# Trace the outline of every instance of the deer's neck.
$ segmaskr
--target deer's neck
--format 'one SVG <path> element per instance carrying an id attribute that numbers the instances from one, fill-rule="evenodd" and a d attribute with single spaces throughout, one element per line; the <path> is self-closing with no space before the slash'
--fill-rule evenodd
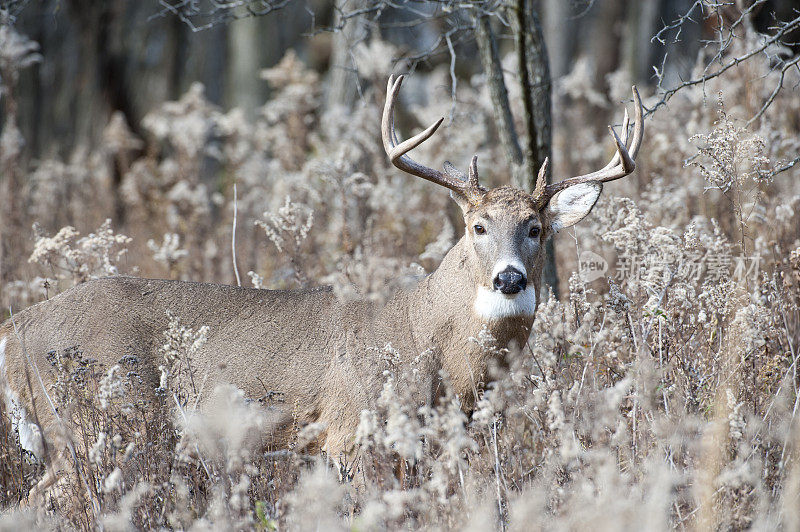
<path id="1" fill-rule="evenodd" d="M 448 373 L 456 390 L 466 405 L 474 399 L 474 389 L 487 380 L 486 370 L 493 355 L 473 340 L 487 337 L 480 331 L 485 330 L 495 339 L 498 347 L 505 348 L 513 342 L 520 346 L 524 345 L 533 321 L 532 313 L 522 315 L 510 313 L 491 318 L 482 317 L 476 310 L 476 299 L 481 297 L 481 283 L 475 278 L 470 256 L 467 252 L 463 237 L 447 254 L 437 270 L 421 282 L 417 289 L 411 293 L 408 304 L 415 343 L 419 349 L 434 349 L 438 354 L 442 366 Z"/>

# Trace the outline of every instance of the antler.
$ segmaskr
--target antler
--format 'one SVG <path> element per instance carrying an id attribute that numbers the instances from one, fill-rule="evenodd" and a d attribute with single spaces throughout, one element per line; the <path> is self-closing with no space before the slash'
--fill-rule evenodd
<path id="1" fill-rule="evenodd" d="M 547 159 L 543 164 L 537 184 L 537 189 L 534 193 L 540 200 L 544 204 L 558 192 L 576 184 L 588 182 L 607 182 L 627 176 L 635 170 L 635 159 L 640 148 L 643 135 L 643 108 L 638 91 L 634 85 L 632 89 L 635 107 L 634 131 L 630 146 L 627 147 L 629 123 L 629 116 L 626 108 L 624 115 L 622 127 L 623 139 L 619 137 L 610 125 L 609 129 L 616 145 L 616 152 L 608 164 L 600 170 L 584 175 L 569 178 L 554 184 L 544 185 L 544 175 L 546 171 Z"/>
<path id="2" fill-rule="evenodd" d="M 469 178 L 465 180 L 463 174 L 454 170 L 453 166 L 446 163 L 445 167 L 447 171 L 444 173 L 422 165 L 412 160 L 407 153 L 431 137 L 443 121 L 443 117 L 422 132 L 411 138 L 399 143 L 394 128 L 394 107 L 404 76 L 400 75 L 395 81 L 394 75 L 389 77 L 387 88 L 387 95 L 382 117 L 382 137 L 384 148 L 393 165 L 406 172 L 440 185 L 465 196 L 470 203 L 477 204 L 485 191 L 478 183 L 477 162 L 477 155 L 472 158 L 469 173 Z"/>

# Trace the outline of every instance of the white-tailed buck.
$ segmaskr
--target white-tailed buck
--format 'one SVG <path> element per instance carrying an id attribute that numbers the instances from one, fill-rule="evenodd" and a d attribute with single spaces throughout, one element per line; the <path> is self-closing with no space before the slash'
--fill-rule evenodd
<path id="1" fill-rule="evenodd" d="M 386 361 L 380 350 L 390 343 L 404 365 L 421 364 L 432 384 L 428 401 L 432 401 L 439 370 L 445 369 L 466 410 L 474 401 L 474 383 L 483 382 L 489 361 L 484 350 L 469 340 L 485 326 L 501 346 L 526 342 L 539 300 L 545 241 L 555 232 L 578 222 L 590 212 L 602 191 L 602 183 L 630 175 L 643 137 L 642 104 L 634 87 L 635 119 L 629 144 L 629 118 L 626 110 L 621 138 L 611 129 L 617 152 L 603 169 L 546 186 L 543 166 L 534 193 L 507 186 L 487 190 L 478 183 L 477 157 L 473 157 L 467 176 L 446 162 L 443 173 L 413 161 L 407 153 L 433 135 L 442 120 L 412 138 L 400 143 L 395 133 L 393 112 L 403 76 L 389 80 L 382 120 L 383 145 L 392 163 L 399 169 L 445 187 L 462 210 L 466 232 L 443 259 L 439 267 L 411 290 L 399 291 L 382 307 L 368 302 L 339 302 L 330 288 L 289 291 L 260 290 L 212 284 L 120 277 L 89 281 L 17 314 L 0 327 L 0 374 L 9 384 L 4 397 L 23 446 L 41 457 L 43 436 L 53 428 L 53 416 L 35 376 L 28 380 L 34 364 L 41 373 L 45 388 L 55 380 L 47 353 L 77 347 L 109 368 L 126 354 L 139 359 L 139 371 L 153 390 L 158 386 L 163 356 L 159 353 L 171 314 L 189 327 L 209 326 L 208 341 L 191 360 L 196 374 L 206 378 L 205 389 L 210 391 L 216 384 L 232 383 L 254 400 L 271 393 L 281 394 L 282 400 L 269 406 L 276 412 L 276 429 L 269 439 L 274 446 L 287 445 L 297 424 L 321 422 L 327 427 L 316 444 L 335 458 L 351 449 L 362 409 L 371 408 L 380 393 Z M 32 419 L 33 398 L 42 430 Z"/>

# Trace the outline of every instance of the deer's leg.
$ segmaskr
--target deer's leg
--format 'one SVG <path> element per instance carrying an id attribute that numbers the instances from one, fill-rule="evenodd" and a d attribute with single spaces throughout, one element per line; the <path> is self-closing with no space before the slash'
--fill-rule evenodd
<path id="1" fill-rule="evenodd" d="M 44 435 L 39 425 L 30 415 L 19 395 L 9 383 L 7 378 L 9 373 L 7 367 L 9 361 L 22 355 L 11 340 L 11 335 L 1 335 L 0 340 L 0 401 L 2 401 L 3 411 L 10 423 L 11 429 L 17 433 L 20 447 L 32 455 L 33 460 L 40 463 L 45 462 L 45 446 Z M 42 496 L 56 481 L 58 477 L 54 464 L 47 464 L 45 474 L 29 492 L 26 498 L 20 502 L 20 506 L 25 507 L 35 506 L 43 502 Z"/>
<path id="2" fill-rule="evenodd" d="M 394 469 L 395 477 L 398 482 L 401 489 L 409 488 L 417 472 L 416 465 L 399 456 L 396 456 L 395 467 Z"/>
<path id="3" fill-rule="evenodd" d="M 63 485 L 68 479 L 69 472 L 66 457 L 67 450 L 63 449 L 59 452 L 51 453 L 52 459 L 46 466 L 45 472 L 43 476 L 39 481 L 29 492 L 27 497 L 19 506 L 34 508 L 43 508 L 48 498 L 52 498 L 60 502 L 64 498 L 65 492 Z"/>
<path id="4" fill-rule="evenodd" d="M 327 457 L 332 463 L 336 465 L 339 472 L 340 481 L 351 480 L 353 476 L 354 457 L 353 446 L 351 443 L 348 447 L 346 440 L 346 436 L 342 433 L 335 430 L 333 431 L 329 430 L 322 449 L 326 453 Z"/>

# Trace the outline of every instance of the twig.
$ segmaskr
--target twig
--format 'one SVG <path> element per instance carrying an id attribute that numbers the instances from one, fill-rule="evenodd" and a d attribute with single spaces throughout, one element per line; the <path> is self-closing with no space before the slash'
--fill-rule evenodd
<path id="1" fill-rule="evenodd" d="M 720 35 L 719 41 L 719 48 L 703 70 L 702 75 L 682 82 L 666 91 L 659 87 L 662 91 L 661 99 L 646 111 L 646 115 L 650 115 L 660 107 L 665 106 L 671 97 L 683 89 L 692 86 L 703 85 L 710 80 L 720 76 L 728 70 L 766 51 L 775 44 L 781 44 L 783 38 L 791 32 L 800 27 L 800 16 L 781 24 L 773 35 L 764 38 L 760 45 L 741 55 L 735 57 L 726 62 L 722 62 L 722 56 L 736 37 L 733 29 L 744 21 L 754 6 L 764 2 L 760 0 L 743 12 L 739 19 L 728 27 L 729 34 L 724 38 L 721 33 L 723 29 L 717 30 Z M 720 63 L 719 68 L 709 73 L 712 65 Z M 758 112 L 763 115 L 763 110 Z"/>
<path id="2" fill-rule="evenodd" d="M 792 168 L 800 162 L 800 155 L 794 159 L 775 169 L 770 173 L 768 177 L 773 177 L 776 175 L 788 170 Z"/>
<path id="3" fill-rule="evenodd" d="M 683 25 L 687 20 L 693 22 L 692 15 L 694 10 L 698 7 L 700 7 L 702 13 L 703 4 L 703 0 L 696 0 L 685 13 L 671 23 L 666 25 L 651 38 L 651 43 L 656 41 L 663 45 L 666 41 L 664 35 L 671 30 L 676 29 L 678 30 L 677 35 L 671 40 L 675 43 L 682 29 Z"/>
<path id="4" fill-rule="evenodd" d="M 543 378 L 545 377 L 545 373 L 536 356 L 530 343 L 529 339 L 526 339 L 526 344 L 528 348 L 535 363 L 539 369 L 541 374 Z"/>
<path id="5" fill-rule="evenodd" d="M 751 119 L 746 122 L 745 127 L 749 127 L 754 122 L 760 118 L 772 104 L 780 91 L 783 87 L 786 73 L 790 68 L 797 66 L 800 61 L 800 54 L 790 61 L 784 64 L 781 70 L 778 82 L 770 95 L 759 110 Z"/>
<path id="6" fill-rule="evenodd" d="M 504 512 L 500 477 L 501 473 L 497 441 L 497 422 L 496 418 L 492 425 L 492 439 L 495 464 L 496 490 L 500 527 L 502 531 L 506 531 L 506 526 Z"/>
<path id="7" fill-rule="evenodd" d="M 207 475 L 208 479 L 212 481 L 214 480 L 208 467 L 200 452 L 198 444 L 195 441 L 194 446 L 199 460 L 201 464 Z M 184 422 L 188 424 L 188 419 L 181 405 L 176 393 L 173 390 L 173 397 L 177 407 L 184 421 Z"/>
<path id="8" fill-rule="evenodd" d="M 300 454 L 288 449 L 283 449 L 283 450 L 264 452 L 263 457 L 268 460 L 286 460 L 297 459 L 307 463 L 312 463 L 315 459 L 314 455 Z"/>
<path id="9" fill-rule="evenodd" d="M 456 63 L 456 55 L 451 36 L 451 32 L 448 32 L 445 37 L 450 57 L 450 61 L 449 70 L 451 82 L 451 98 L 452 102 L 450 114 L 451 120 L 454 115 L 456 106 L 457 83 L 457 79 L 455 71 Z"/>
<path id="10" fill-rule="evenodd" d="M 238 209 L 237 202 L 237 186 L 234 182 L 233 189 L 233 212 L 232 235 L 231 247 L 232 255 L 232 263 L 238 288 L 241 287 L 241 280 L 238 267 L 236 253 L 236 240 L 237 218 Z"/>

